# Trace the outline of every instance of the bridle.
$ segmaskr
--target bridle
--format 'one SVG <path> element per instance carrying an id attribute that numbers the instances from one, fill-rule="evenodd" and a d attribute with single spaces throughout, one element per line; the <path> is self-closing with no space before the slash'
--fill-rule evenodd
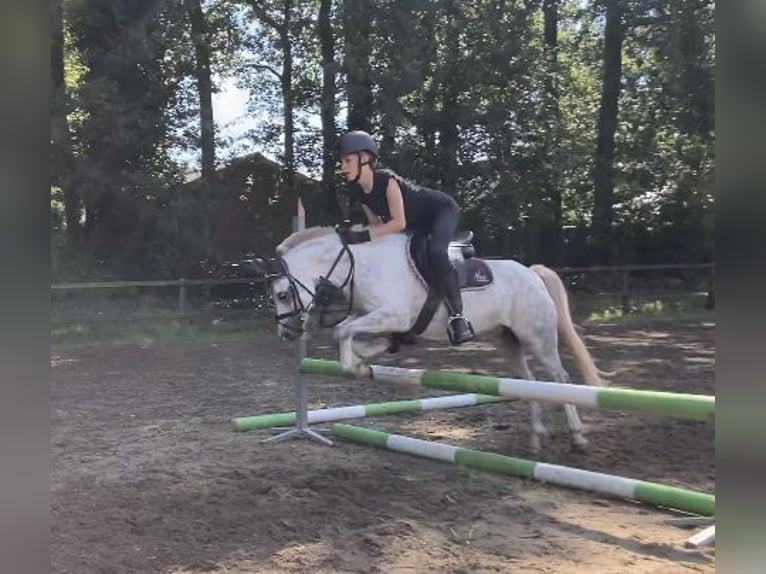
<path id="1" fill-rule="evenodd" d="M 286 278 L 289 283 L 289 292 L 292 299 L 292 310 L 276 314 L 277 324 L 289 331 L 298 332 L 302 330 L 286 321 L 296 317 L 301 317 L 301 326 L 303 322 L 303 318 L 313 312 L 314 308 L 320 308 L 319 325 L 324 328 L 331 328 L 336 326 L 350 315 L 353 307 L 355 266 L 355 260 L 352 252 L 345 242 L 335 259 L 326 276 L 320 276 L 314 291 L 294 276 L 290 271 L 286 261 L 281 256 L 275 259 L 278 269 L 266 275 L 267 280 L 273 281 L 280 278 Z M 348 284 L 350 292 L 348 304 L 344 315 L 334 323 L 325 324 L 325 314 L 328 307 Z M 344 254 L 348 254 L 349 262 L 349 271 L 342 283 L 338 287 L 329 279 L 333 273 Z M 312 301 L 305 307 L 300 296 L 300 290 L 305 291 L 310 297 Z"/>

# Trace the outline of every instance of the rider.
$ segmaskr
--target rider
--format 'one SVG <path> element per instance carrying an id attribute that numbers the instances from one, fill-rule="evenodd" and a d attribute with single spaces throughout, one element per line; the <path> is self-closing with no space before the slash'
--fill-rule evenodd
<path id="1" fill-rule="evenodd" d="M 448 245 L 457 228 L 460 213 L 457 203 L 446 193 L 407 182 L 390 170 L 376 169 L 375 164 L 378 157 L 378 146 L 372 137 L 364 131 L 351 131 L 340 137 L 339 150 L 341 166 L 347 180 L 351 182 L 352 198 L 360 202 L 370 224 L 364 231 L 352 231 L 345 226 L 338 229 L 345 243 L 360 243 L 395 232 L 410 231 L 430 234 L 428 257 L 438 291 L 445 299 L 449 314 L 448 331 L 452 343 L 458 345 L 474 339 L 474 332 L 470 323 L 462 315 L 463 308 L 457 276 L 448 258 Z"/>

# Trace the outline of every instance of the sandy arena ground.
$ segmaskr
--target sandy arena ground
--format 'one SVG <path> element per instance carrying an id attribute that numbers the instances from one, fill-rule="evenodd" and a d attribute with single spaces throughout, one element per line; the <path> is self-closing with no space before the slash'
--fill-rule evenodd
<path id="1" fill-rule="evenodd" d="M 260 444 L 269 431 L 232 432 L 231 417 L 292 409 L 294 345 L 279 341 L 273 331 L 247 342 L 152 345 L 53 352 L 51 361 L 52 427 L 52 571 L 58 573 L 298 573 L 424 573 L 537 572 L 658 573 L 715 571 L 715 549 L 685 550 L 682 542 L 695 531 L 665 524 L 669 511 L 519 479 L 468 472 L 446 464 L 344 442 L 330 448 L 305 440 Z M 550 404 L 544 410 L 550 433 L 539 460 L 714 492 L 714 421 L 688 421 L 644 414 L 580 409 L 592 445 L 585 454 L 571 450 L 562 409 Z M 616 386 L 710 394 L 714 392 L 714 325 L 710 323 L 657 321 L 588 326 L 585 341 L 603 370 L 621 369 Z M 347 422 L 527 458 L 529 407 L 523 402 L 419 413 Z M 454 349 L 424 344 L 384 358 L 379 363 L 504 374 L 505 360 L 489 340 Z M 313 377 L 309 387 L 310 408 L 436 395 L 431 390 Z M 335 358 L 335 350 L 325 341 L 311 347 L 312 356 Z M 581 380 L 566 353 L 563 357 L 575 383 Z"/>

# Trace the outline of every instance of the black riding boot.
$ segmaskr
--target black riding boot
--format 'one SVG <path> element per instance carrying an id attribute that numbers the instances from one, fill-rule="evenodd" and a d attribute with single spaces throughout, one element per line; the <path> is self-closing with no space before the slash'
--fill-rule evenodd
<path id="1" fill-rule="evenodd" d="M 474 330 L 469 321 L 462 316 L 463 307 L 457 275 L 453 269 L 443 278 L 442 287 L 449 315 L 449 319 L 447 331 L 451 345 L 459 345 L 475 338 Z"/>

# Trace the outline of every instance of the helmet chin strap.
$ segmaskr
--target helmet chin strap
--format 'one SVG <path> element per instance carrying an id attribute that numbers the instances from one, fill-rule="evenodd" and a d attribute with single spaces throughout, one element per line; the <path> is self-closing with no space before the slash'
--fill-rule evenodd
<path id="1" fill-rule="evenodd" d="M 357 173 L 356 177 L 352 181 L 357 184 L 361 176 L 362 167 L 366 165 L 372 165 L 373 162 L 369 160 L 364 162 L 361 161 L 361 153 L 357 152 L 356 154 L 357 160 Z"/>

